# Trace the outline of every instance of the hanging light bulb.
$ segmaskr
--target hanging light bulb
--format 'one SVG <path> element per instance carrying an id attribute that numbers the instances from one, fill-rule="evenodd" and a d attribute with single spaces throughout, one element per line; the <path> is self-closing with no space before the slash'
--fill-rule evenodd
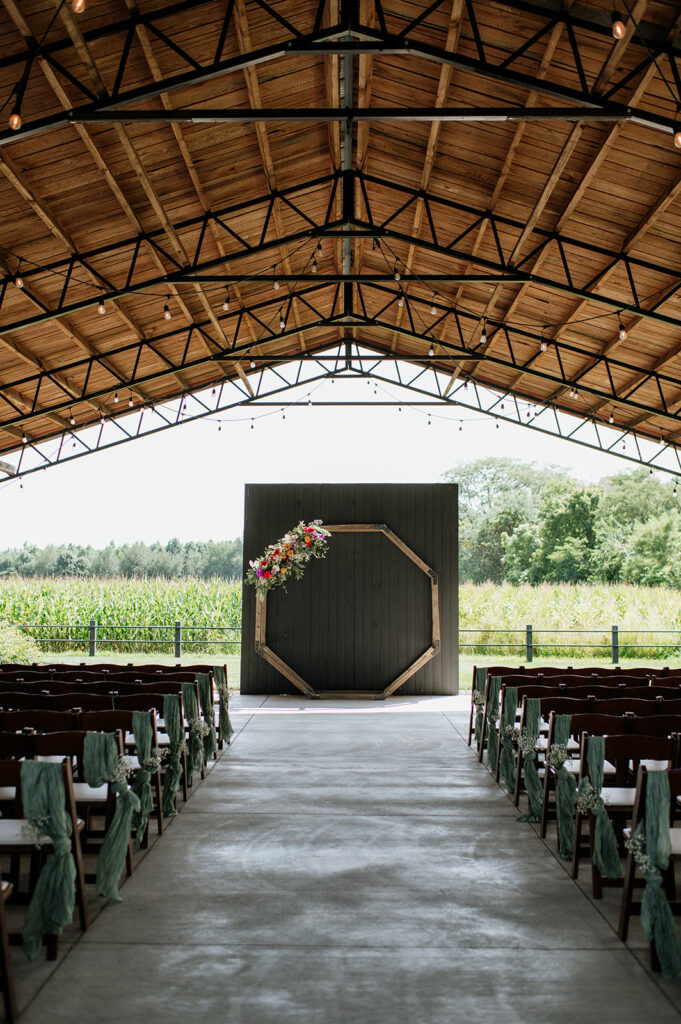
<path id="1" fill-rule="evenodd" d="M 168 305 L 166 301 L 163 308 L 163 316 L 166 321 L 170 321 L 172 318 L 172 314 Z"/>
<path id="2" fill-rule="evenodd" d="M 114 403 L 118 403 L 119 401 L 119 397 L 118 392 L 115 392 L 114 397 Z"/>
<path id="3" fill-rule="evenodd" d="M 495 425 L 497 430 L 499 430 L 499 424 L 498 420 L 497 420 Z"/>
<path id="4" fill-rule="evenodd" d="M 282 410 L 282 420 L 284 420 L 286 419 L 286 415 L 284 410 Z"/>
<path id="5" fill-rule="evenodd" d="M 626 25 L 616 10 L 613 10 L 611 17 L 611 31 L 614 39 L 619 40 L 623 38 L 626 32 Z"/>
<path id="6" fill-rule="evenodd" d="M 254 428 L 254 423 L 252 418 L 251 420 L 250 429 L 253 430 Z"/>
<path id="7" fill-rule="evenodd" d="M 618 323 L 618 337 L 620 341 L 626 340 L 627 336 L 627 332 L 623 325 L 621 319 Z"/>
<path id="8" fill-rule="evenodd" d="M 276 275 L 276 266 L 277 265 L 273 266 L 273 274 L 274 276 L 273 285 L 274 291 L 279 290 L 280 285 Z"/>
<path id="9" fill-rule="evenodd" d="M 15 286 L 19 289 L 24 289 L 24 281 L 18 272 L 14 280 Z"/>
<path id="10" fill-rule="evenodd" d="M 428 417 L 427 425 L 430 426 L 432 425 L 431 416 L 429 412 Z"/>
<path id="11" fill-rule="evenodd" d="M 279 325 L 281 330 L 283 331 L 286 327 L 286 322 L 282 311 L 280 308 L 279 315 Z"/>
<path id="12" fill-rule="evenodd" d="M 400 290 L 398 298 L 398 307 L 402 308 L 404 305 L 404 297 L 402 292 Z"/>
<path id="13" fill-rule="evenodd" d="M 543 329 L 542 331 L 542 335 L 540 343 L 540 350 L 541 352 L 545 352 L 547 350 L 548 346 L 547 342 L 544 337 L 543 334 Z"/>
<path id="14" fill-rule="evenodd" d="M 104 425 L 105 419 L 104 412 L 100 410 L 100 424 Z"/>
<path id="15" fill-rule="evenodd" d="M 435 299 L 437 298 L 437 293 L 436 293 L 431 304 L 430 311 L 431 315 L 436 315 L 437 311 L 435 303 Z"/>
<path id="16" fill-rule="evenodd" d="M 25 433 L 26 432 L 22 432 L 22 442 L 23 444 L 27 444 L 28 443 L 28 439 Z"/>
<path id="17" fill-rule="evenodd" d="M 132 394 L 131 394 L 128 401 L 128 406 L 131 408 L 135 407 L 134 406 L 134 399 Z"/>
<path id="18" fill-rule="evenodd" d="M 216 388 L 213 388 L 211 392 L 211 396 L 213 396 L 213 398 L 216 394 Z"/>
<path id="19" fill-rule="evenodd" d="M 504 403 L 502 402 L 500 406 L 500 408 L 503 412 L 504 408 Z"/>
<path id="20" fill-rule="evenodd" d="M 22 119 L 18 111 L 11 112 L 9 119 L 9 126 L 11 130 L 18 131 L 22 126 Z"/>
<path id="21" fill-rule="evenodd" d="M 402 408 L 400 405 L 398 408 L 398 413 L 401 413 L 402 412 Z"/>
<path id="22" fill-rule="evenodd" d="M 229 310 L 230 303 L 229 302 L 229 293 L 227 288 L 225 295 L 225 298 L 223 302 L 222 307 L 223 311 L 228 312 Z"/>
<path id="23" fill-rule="evenodd" d="M 104 315 L 106 313 L 106 309 L 105 305 L 103 301 L 100 301 L 98 305 L 98 312 L 100 315 Z"/>
<path id="24" fill-rule="evenodd" d="M 394 273 L 393 271 L 395 281 L 399 282 L 401 278 L 401 276 L 398 268 L 398 264 L 396 261 L 394 268 Z"/>
<path id="25" fill-rule="evenodd" d="M 317 248 L 316 250 L 318 255 L 322 256 L 321 255 L 323 251 L 322 243 L 321 239 L 320 239 L 317 244 Z"/>
<path id="26" fill-rule="evenodd" d="M 613 424 L 614 422 L 614 416 L 612 411 L 609 416 L 608 421 L 609 424 Z"/>
<path id="27" fill-rule="evenodd" d="M 86 8 L 86 0 L 72 0 L 71 5 L 73 12 L 77 14 L 80 14 L 84 12 Z"/>
<path id="28" fill-rule="evenodd" d="M 72 426 L 76 425 L 76 421 L 73 415 L 71 410 L 69 410 L 70 424 Z"/>
<path id="29" fill-rule="evenodd" d="M 673 139 L 675 147 L 681 149 L 681 127 L 675 126 L 674 130 Z"/>
<path id="30" fill-rule="evenodd" d="M 486 344 L 487 340 L 486 325 L 486 318 L 483 317 L 482 326 L 482 331 L 480 337 L 480 344 Z"/>
<path id="31" fill-rule="evenodd" d="M 463 428 L 462 423 L 462 421 L 460 421 L 459 426 L 459 432 L 462 432 Z"/>
<path id="32" fill-rule="evenodd" d="M 468 390 L 468 380 L 465 380 L 464 383 L 463 388 L 464 386 L 464 390 Z"/>
<path id="33" fill-rule="evenodd" d="M 252 357 L 251 359 L 250 362 L 250 367 L 251 369 L 255 369 L 256 368 L 256 364 Z"/>
<path id="34" fill-rule="evenodd" d="M 316 258 L 314 258 L 312 262 L 311 268 L 311 272 L 316 275 L 318 269 L 317 264 Z"/>
<path id="35" fill-rule="evenodd" d="M 431 359 L 434 355 L 434 347 L 432 343 L 431 343 L 428 354 Z"/>
<path id="36" fill-rule="evenodd" d="M 222 428 L 222 424 L 220 420 L 219 423 L 218 428 L 218 432 L 221 432 Z"/>

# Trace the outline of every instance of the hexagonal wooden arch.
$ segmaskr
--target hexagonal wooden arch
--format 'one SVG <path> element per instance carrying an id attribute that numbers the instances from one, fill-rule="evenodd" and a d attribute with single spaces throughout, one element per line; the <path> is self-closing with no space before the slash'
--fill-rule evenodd
<path id="1" fill-rule="evenodd" d="M 428 577 L 431 585 L 432 635 L 431 645 L 382 691 L 371 692 L 361 691 L 317 691 L 297 673 L 267 645 L 266 633 L 267 594 L 256 596 L 255 637 L 255 648 L 256 652 L 307 697 L 314 698 L 337 696 L 359 698 L 384 699 L 392 695 L 410 678 L 429 661 L 436 657 L 440 649 L 439 575 L 385 524 L 350 524 L 324 525 L 330 533 L 381 533 L 392 543 Z"/>

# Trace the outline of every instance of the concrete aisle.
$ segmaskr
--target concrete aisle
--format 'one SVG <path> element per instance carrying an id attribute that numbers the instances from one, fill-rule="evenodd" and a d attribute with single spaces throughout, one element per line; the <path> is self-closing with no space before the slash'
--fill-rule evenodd
<path id="1" fill-rule="evenodd" d="M 653 980 L 528 824 L 516 823 L 516 811 L 467 748 L 463 736 L 468 698 L 396 699 L 385 704 L 310 702 L 284 698 L 238 698 L 233 704 L 237 738 L 123 890 L 124 903 L 108 906 L 34 999 L 22 1020 L 26 1024 L 226 1022 L 237 1024 L 506 1024 L 575 1020 L 583 1024 L 677 1022 L 681 1017 L 672 1002 L 681 985 L 666 986 Z"/>

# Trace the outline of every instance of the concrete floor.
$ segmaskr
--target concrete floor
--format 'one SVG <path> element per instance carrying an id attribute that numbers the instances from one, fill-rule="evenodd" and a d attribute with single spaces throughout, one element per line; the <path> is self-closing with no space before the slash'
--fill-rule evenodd
<path id="1" fill-rule="evenodd" d="M 224 1022 L 243 1024 L 523 1024 L 536 1020 L 551 1024 L 573 1019 L 583 1024 L 668 1023 L 681 1019 L 681 980 L 669 985 L 648 973 L 644 940 L 638 925 L 627 948 L 612 931 L 619 897 L 613 890 L 597 905 L 572 879 L 531 825 L 515 822 L 517 812 L 465 744 L 469 696 L 457 698 L 395 699 L 385 703 L 304 701 L 290 698 L 235 698 L 232 705 L 236 734 L 232 745 L 122 888 L 123 904 L 106 906 L 86 935 L 64 949 L 58 965 L 47 976 L 22 1018 L 23 1024 Z"/>

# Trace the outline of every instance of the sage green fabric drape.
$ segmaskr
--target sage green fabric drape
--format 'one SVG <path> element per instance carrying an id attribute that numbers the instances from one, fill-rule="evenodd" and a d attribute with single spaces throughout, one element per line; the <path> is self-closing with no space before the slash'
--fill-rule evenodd
<path id="1" fill-rule="evenodd" d="M 523 756 L 524 782 L 529 802 L 529 811 L 525 814 L 520 815 L 517 820 L 522 821 L 537 822 L 541 820 L 542 799 L 543 795 L 541 782 L 539 778 L 534 751 L 528 751 Z M 525 721 L 524 728 L 527 737 L 534 747 L 539 736 L 541 715 L 539 698 L 527 698 L 525 705 Z"/>
<path id="2" fill-rule="evenodd" d="M 21 786 L 24 816 L 43 833 L 51 838 L 53 854 L 43 866 L 32 897 L 23 934 L 23 946 L 29 960 L 33 960 L 40 950 L 44 935 L 60 935 L 64 927 L 72 921 L 75 902 L 75 884 L 76 870 L 71 847 L 72 825 L 65 806 L 65 795 L 61 765 L 28 760 L 23 763 L 21 769 Z"/>
<path id="3" fill-rule="evenodd" d="M 220 694 L 219 717 L 219 728 L 220 738 L 223 743 L 229 743 L 230 739 L 234 732 L 230 718 L 228 704 L 229 706 L 227 676 L 226 667 L 222 665 L 217 665 L 213 667 L 213 675 L 216 688 Z"/>
<path id="4" fill-rule="evenodd" d="M 133 720 L 132 724 L 139 765 L 132 784 L 132 790 L 137 795 L 140 805 L 139 810 L 135 811 L 132 818 L 132 827 L 136 830 L 135 845 L 139 847 L 146 831 L 148 819 L 153 809 L 153 796 L 151 786 L 151 773 L 144 766 L 152 755 L 153 729 L 149 713 L 142 711 L 133 711 Z"/>
<path id="5" fill-rule="evenodd" d="M 502 680 L 500 676 L 490 677 L 489 684 L 489 690 L 486 711 L 486 734 L 488 753 L 488 765 L 492 770 L 496 769 L 498 754 L 498 733 L 495 724 L 499 714 L 499 698 Z"/>
<path id="6" fill-rule="evenodd" d="M 213 702 L 212 683 L 210 674 L 206 673 L 198 673 L 197 678 L 199 690 L 199 699 L 204 720 L 210 731 L 203 739 L 204 754 L 207 760 L 217 752 L 217 737 L 215 727 L 215 716 Z"/>
<path id="7" fill-rule="evenodd" d="M 191 723 L 196 723 L 200 718 L 194 683 L 182 683 L 182 694 L 186 720 L 190 723 L 189 738 L 188 774 L 189 772 L 188 785 L 192 784 L 193 771 L 201 771 L 203 767 L 203 744 L 202 737 Z"/>
<path id="8" fill-rule="evenodd" d="M 476 667 L 473 685 L 474 692 L 476 690 L 484 696 L 487 679 L 487 668 Z M 483 719 L 483 705 L 477 705 L 475 712 L 475 718 L 474 731 L 476 744 L 478 747 L 481 741 Z"/>
<path id="9" fill-rule="evenodd" d="M 499 766 L 500 777 L 505 784 L 509 792 L 515 791 L 516 774 L 513 738 L 509 733 L 514 729 L 516 713 L 518 704 L 518 692 L 517 687 L 507 687 L 504 691 L 504 697 L 500 731 L 501 747 Z"/>
<path id="10" fill-rule="evenodd" d="M 622 869 L 618 854 L 617 843 L 612 825 L 601 796 L 604 772 L 605 738 L 601 736 L 590 736 L 588 741 L 587 758 L 589 778 L 580 779 L 578 798 L 583 794 L 590 779 L 595 795 L 591 812 L 595 818 L 593 859 L 595 865 L 605 878 L 619 878 L 622 874 Z"/>
<path id="11" fill-rule="evenodd" d="M 670 789 L 666 771 L 652 771 L 647 773 L 645 820 L 645 852 L 649 870 L 643 871 L 646 883 L 641 902 L 641 919 L 648 942 L 654 942 L 664 979 L 670 982 L 681 970 L 681 941 L 667 897 L 662 885 L 663 879 L 662 872 L 668 868 L 671 849 L 669 825 L 670 821 Z M 641 823 L 636 834 L 642 833 Z"/>
<path id="12" fill-rule="evenodd" d="M 571 860 L 574 852 L 574 826 L 576 795 L 576 788 L 573 777 L 562 764 L 556 771 L 556 809 L 559 855 L 562 859 Z M 554 737 L 555 744 L 567 747 L 570 736 L 571 715 L 558 715 L 555 720 Z"/>
<path id="13" fill-rule="evenodd" d="M 118 891 L 118 884 L 124 865 L 130 837 L 133 813 L 140 810 L 140 799 L 130 788 L 124 778 L 120 778 L 118 772 L 119 751 L 115 733 L 87 732 L 85 738 L 83 756 L 83 772 L 88 785 L 97 788 L 108 782 L 115 797 L 115 807 L 114 816 L 109 826 L 98 856 L 96 882 L 97 891 L 108 899 L 122 901 Z"/>
<path id="14" fill-rule="evenodd" d="M 181 712 L 179 695 L 170 694 L 164 696 L 163 716 L 170 746 L 170 754 L 165 767 L 162 806 L 163 816 L 171 816 L 176 815 L 175 796 L 179 787 L 182 774 L 182 755 L 185 739 Z"/>

